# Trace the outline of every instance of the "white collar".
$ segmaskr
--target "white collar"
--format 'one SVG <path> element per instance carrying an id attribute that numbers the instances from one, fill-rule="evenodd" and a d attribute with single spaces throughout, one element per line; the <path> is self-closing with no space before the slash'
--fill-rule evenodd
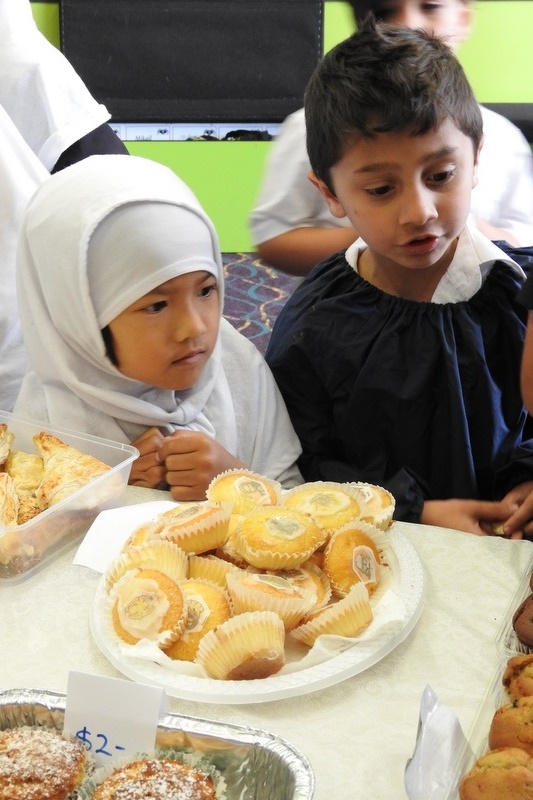
<path id="1" fill-rule="evenodd" d="M 479 230 L 472 221 L 468 221 L 460 235 L 453 259 L 445 273 L 438 284 L 432 297 L 432 302 L 439 303 L 468 301 L 480 288 L 482 284 L 496 260 L 503 261 L 512 267 L 520 277 L 525 278 L 525 274 L 519 265 L 484 235 Z M 360 237 L 346 251 L 345 258 L 356 272 L 359 255 L 368 247 Z"/>

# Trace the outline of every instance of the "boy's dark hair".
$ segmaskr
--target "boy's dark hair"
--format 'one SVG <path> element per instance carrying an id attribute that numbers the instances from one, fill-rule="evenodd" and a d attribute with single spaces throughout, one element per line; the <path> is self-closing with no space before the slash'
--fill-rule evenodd
<path id="1" fill-rule="evenodd" d="M 389 15 L 397 10 L 395 3 L 388 0 L 347 0 L 352 9 L 356 23 L 359 27 L 363 23 L 368 14 L 372 13 L 375 19 L 379 21 L 387 22 Z"/>
<path id="2" fill-rule="evenodd" d="M 331 191 L 330 170 L 341 158 L 347 145 L 361 139 L 371 139 L 378 133 L 406 131 L 415 135 L 423 135 L 450 117 L 458 129 L 471 139 L 476 154 L 482 137 L 482 119 L 480 109 L 464 71 L 452 51 L 443 41 L 424 32 L 377 22 L 370 15 L 360 30 L 338 45 L 325 55 L 312 74 L 305 93 L 305 110 L 308 154 L 313 171 Z"/>

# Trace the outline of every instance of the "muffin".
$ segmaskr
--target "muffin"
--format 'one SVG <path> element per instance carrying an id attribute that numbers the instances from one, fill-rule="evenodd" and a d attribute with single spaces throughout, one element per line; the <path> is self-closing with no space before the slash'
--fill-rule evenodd
<path id="1" fill-rule="evenodd" d="M 93 767 L 84 745 L 78 739 L 68 740 L 58 731 L 52 728 L 24 726 L 0 731 L 0 797 L 10 800 L 69 800 Z"/>
<path id="2" fill-rule="evenodd" d="M 533 654 L 516 656 L 510 658 L 507 663 L 502 680 L 503 684 L 506 689 L 511 701 L 513 701 L 521 697 L 533 695 Z"/>
<path id="3" fill-rule="evenodd" d="M 185 628 L 179 639 L 168 647 L 165 651 L 170 658 L 177 660 L 194 661 L 200 640 L 206 633 L 231 617 L 232 613 L 229 596 L 221 587 L 204 580 L 188 579 L 180 583 L 180 587 L 184 595 L 187 607 L 187 619 Z"/>
<path id="4" fill-rule="evenodd" d="M 350 483 L 350 485 L 362 503 L 361 520 L 369 523 L 385 531 L 391 525 L 395 507 L 395 499 L 389 491 L 378 485 L 362 482 Z"/>
<path id="5" fill-rule="evenodd" d="M 283 506 L 268 506 L 254 510 L 246 515 L 234 531 L 230 544 L 248 563 L 257 568 L 275 570 L 299 566 L 310 557 L 313 552 L 324 543 L 328 533 L 322 528 L 308 515 Z"/>
<path id="6" fill-rule="evenodd" d="M 187 618 L 187 605 L 182 591 L 178 583 L 160 570 L 139 568 L 130 570 L 120 577 L 118 581 L 112 585 L 109 594 L 109 609 L 114 630 L 123 642 L 133 645 L 142 639 L 148 639 L 155 642 L 162 650 L 178 639 L 185 629 Z"/>
<path id="7" fill-rule="evenodd" d="M 214 502 L 228 501 L 233 505 L 232 514 L 244 515 L 251 511 L 259 506 L 276 505 L 280 502 L 281 492 L 281 485 L 276 481 L 272 480 L 246 469 L 236 469 L 226 471 L 216 476 L 211 482 L 206 492 L 207 498 Z"/>
<path id="8" fill-rule="evenodd" d="M 308 615 L 303 622 L 291 631 L 289 635 L 311 648 L 319 635 L 332 634 L 351 638 L 356 636 L 369 625 L 373 618 L 372 610 L 370 605 L 368 591 L 363 583 L 356 583 L 346 596 L 340 600 Z"/>
<path id="9" fill-rule="evenodd" d="M 313 590 L 316 594 L 316 598 L 315 609 L 322 607 L 328 603 L 332 594 L 330 582 L 324 571 L 311 560 L 308 560 L 300 566 L 285 570 L 271 571 L 267 571 L 267 574 L 275 575 L 302 589 Z"/>
<path id="10" fill-rule="evenodd" d="M 361 505 L 357 498 L 357 493 L 347 484 L 319 481 L 300 485 L 289 490 L 283 500 L 283 505 L 309 515 L 330 535 L 339 528 L 359 517 L 361 510 Z"/>
<path id="11" fill-rule="evenodd" d="M 529 755 L 533 757 L 533 726 L 531 722 L 533 718 L 533 696 L 520 698 L 512 703 L 501 706 L 494 714 L 489 731 L 489 749 L 495 749 L 505 747 L 520 748 L 526 751 Z"/>
<path id="12" fill-rule="evenodd" d="M 460 800 L 533 800 L 533 760 L 529 754 L 521 749 L 513 747 L 506 747 L 492 750 L 480 757 L 460 782 L 459 791 Z"/>
<path id="13" fill-rule="evenodd" d="M 143 800 L 149 798 L 165 798 L 165 800 L 216 800 L 216 796 L 213 779 L 200 771 L 171 759 L 154 758 L 131 762 L 116 769 L 102 781 L 92 796 L 91 800 Z"/>
<path id="14" fill-rule="evenodd" d="M 513 615 L 512 620 L 512 626 L 519 640 L 528 647 L 533 647 L 533 595 L 529 595 L 520 605 Z"/>
<path id="15" fill-rule="evenodd" d="M 317 604 L 317 593 L 314 585 L 310 587 L 293 584 L 284 578 L 273 574 L 240 572 L 227 574 L 227 583 L 234 613 L 238 614 L 248 611 L 255 611 L 268 610 L 277 613 L 282 620 L 287 630 L 292 628 Z"/>
<path id="16" fill-rule="evenodd" d="M 236 615 L 205 635 L 200 642 L 195 660 L 209 678 L 221 680 L 248 680 L 266 678 L 278 672 L 285 664 L 284 642 L 285 630 L 283 622 L 278 615 L 270 611 L 254 611 Z"/>
<path id="17" fill-rule="evenodd" d="M 227 560 L 212 554 L 198 555 L 191 554 L 189 558 L 189 572 L 188 577 L 206 580 L 216 584 L 226 591 L 227 588 L 226 577 L 229 572 L 234 571 L 239 571 L 239 567 Z"/>
<path id="18" fill-rule="evenodd" d="M 225 543 L 228 537 L 228 528 L 231 511 L 231 505 L 227 503 L 214 503 L 207 501 L 196 503 L 188 503 L 165 512 L 158 518 L 159 526 L 156 530 L 156 536 L 174 542 L 187 553 L 201 553 L 215 549 Z"/>
<path id="19" fill-rule="evenodd" d="M 333 593 L 339 597 L 345 597 L 355 583 L 363 582 L 371 595 L 379 583 L 381 559 L 375 538 L 379 533 L 378 529 L 366 523 L 358 522 L 347 525 L 332 536 L 325 549 L 324 555 L 323 568 L 330 581 Z"/>

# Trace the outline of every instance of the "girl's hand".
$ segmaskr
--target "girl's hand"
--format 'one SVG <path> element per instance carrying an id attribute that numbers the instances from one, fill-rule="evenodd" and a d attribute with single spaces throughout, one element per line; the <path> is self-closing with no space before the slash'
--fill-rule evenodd
<path id="1" fill-rule="evenodd" d="M 219 473 L 228 469 L 246 467 L 243 463 L 233 456 L 214 440 L 205 434 L 189 430 L 179 430 L 164 439 L 159 451 L 159 456 L 165 467 L 165 479 L 170 488 L 173 499 L 180 501 L 206 500 L 206 490 L 212 479 Z"/>
<path id="2" fill-rule="evenodd" d="M 516 507 L 506 499 L 499 502 L 459 499 L 452 499 L 440 501 L 425 501 L 420 521 L 424 524 L 450 528 L 480 535 L 490 535 L 493 531 L 493 525 L 506 522 Z"/>
<path id="3" fill-rule="evenodd" d="M 159 457 L 159 450 L 164 440 L 164 437 L 158 428 L 153 427 L 147 430 L 131 444 L 139 449 L 140 455 L 133 463 L 129 479 L 129 484 L 151 488 L 156 488 L 165 481 L 165 467 Z"/>

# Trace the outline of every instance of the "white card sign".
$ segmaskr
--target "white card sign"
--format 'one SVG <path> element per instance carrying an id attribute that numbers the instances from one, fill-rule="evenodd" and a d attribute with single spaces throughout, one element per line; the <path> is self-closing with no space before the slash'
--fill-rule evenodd
<path id="1" fill-rule="evenodd" d="M 109 764 L 112 760 L 154 751 L 159 716 L 166 710 L 166 695 L 163 689 L 123 680 L 70 671 L 68 680 L 64 722 L 64 733 L 78 737 L 90 752 L 97 767 Z"/>

